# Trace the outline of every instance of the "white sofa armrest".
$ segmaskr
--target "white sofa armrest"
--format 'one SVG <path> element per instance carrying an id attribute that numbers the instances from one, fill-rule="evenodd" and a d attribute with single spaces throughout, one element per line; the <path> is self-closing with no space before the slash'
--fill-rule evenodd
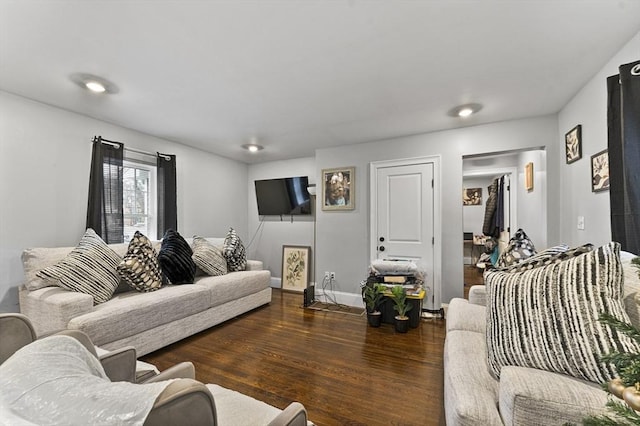
<path id="1" fill-rule="evenodd" d="M 22 284 L 19 289 L 20 311 L 29 318 L 38 336 L 67 329 L 69 321 L 73 318 L 92 311 L 93 309 L 93 298 L 91 295 L 70 291 L 57 287 L 47 287 L 32 291 L 29 290 Z"/>
<path id="2" fill-rule="evenodd" d="M 307 413 L 304 407 L 301 403 L 296 402 L 292 402 L 274 419 L 267 426 L 307 426 Z"/>
<path id="3" fill-rule="evenodd" d="M 470 303 L 483 306 L 486 306 L 486 289 L 485 285 L 475 285 L 470 288 L 468 297 Z"/>
<path id="4" fill-rule="evenodd" d="M 255 271 L 262 270 L 264 269 L 262 261 L 254 260 L 247 260 L 247 263 L 245 269 L 247 271 Z"/>

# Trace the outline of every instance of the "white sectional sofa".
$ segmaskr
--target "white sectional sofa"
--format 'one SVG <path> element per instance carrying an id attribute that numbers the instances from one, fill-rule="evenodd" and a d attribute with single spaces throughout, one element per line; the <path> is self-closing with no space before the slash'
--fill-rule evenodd
<path id="1" fill-rule="evenodd" d="M 68 291 L 59 287 L 47 287 L 31 291 L 24 283 L 19 287 L 20 311 L 31 320 L 38 336 L 66 329 L 80 330 L 89 335 L 94 344 L 108 350 L 113 350 L 128 346 L 135 346 L 138 356 L 144 355 L 263 305 L 271 302 L 270 272 L 262 269 L 262 262 L 249 260 L 245 271 L 233 272 L 220 276 L 197 276 L 193 284 L 167 285 L 156 291 L 143 293 L 132 290 L 117 292 L 111 300 L 94 306 L 93 297 L 87 294 Z M 74 247 L 59 248 L 36 248 L 25 250 L 22 257 L 26 281 L 37 280 L 36 273 L 42 269 L 56 263 L 65 257 Z M 127 252 L 128 243 L 108 245 L 121 257 Z M 222 245 L 223 239 L 209 238 L 212 243 Z M 130 290 L 121 284 L 120 288 Z"/>
<path id="2" fill-rule="evenodd" d="M 519 366 L 503 367 L 499 380 L 491 376 L 487 360 L 487 294 L 485 286 L 472 286 L 469 293 L 469 300 L 455 298 L 451 300 L 447 313 L 447 330 L 444 352 L 444 389 L 446 426 L 499 425 L 536 426 L 545 425 L 580 424 L 585 416 L 603 413 L 608 396 L 598 384 L 557 373 Z M 624 277 L 624 307 L 633 325 L 640 328 L 640 283 L 636 269 L 631 266 L 631 259 L 636 256 L 625 252 L 621 254 Z"/>

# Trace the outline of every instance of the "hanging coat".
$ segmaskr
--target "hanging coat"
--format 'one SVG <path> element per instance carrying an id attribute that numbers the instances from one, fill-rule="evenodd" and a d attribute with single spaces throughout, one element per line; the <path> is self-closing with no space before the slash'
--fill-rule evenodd
<path id="1" fill-rule="evenodd" d="M 483 224 L 483 234 L 487 236 L 493 236 L 495 232 L 494 219 L 494 215 L 496 210 L 497 204 L 497 199 L 498 179 L 494 179 L 490 186 L 488 188 L 488 196 L 485 208 L 485 214 Z"/>

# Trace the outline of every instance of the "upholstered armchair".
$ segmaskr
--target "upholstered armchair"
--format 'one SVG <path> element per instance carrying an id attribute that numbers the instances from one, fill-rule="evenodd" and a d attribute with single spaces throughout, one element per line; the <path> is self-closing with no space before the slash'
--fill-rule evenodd
<path id="1" fill-rule="evenodd" d="M 89 362 L 92 356 L 99 361 L 108 379 L 102 379 L 101 386 L 110 381 L 115 387 L 120 382 L 135 383 L 141 386 L 150 385 L 158 389 L 151 409 L 144 419 L 144 425 L 176 425 L 180 424 L 199 425 L 225 425 L 225 419 L 219 419 L 214 396 L 206 385 L 195 380 L 195 369 L 191 362 L 183 362 L 170 368 L 141 382 L 136 383 L 136 351 L 131 347 L 123 348 L 98 357 L 95 347 L 87 335 L 77 330 L 66 330 L 54 335 L 71 337 L 82 345 L 61 339 L 64 344 L 71 343 L 77 347 L 73 350 L 90 352 Z M 0 314 L 0 372 L 5 362 L 16 352 L 37 340 L 34 330 L 26 316 L 19 314 Z M 223 413 L 233 410 L 252 411 L 264 410 L 264 406 L 268 407 L 267 413 L 270 417 L 264 424 L 271 426 L 281 425 L 286 426 L 302 426 L 307 425 L 306 411 L 301 404 L 293 402 L 283 412 L 261 402 L 240 394 L 216 386 L 210 389 L 220 389 L 224 392 L 236 394 L 233 400 L 233 407 L 219 407 Z M 16 372 L 16 367 L 6 369 L 3 380 L 7 380 L 8 375 Z M 125 390 L 135 395 L 135 389 L 126 384 Z M 75 353 L 69 359 L 81 359 Z M 6 404 L 7 400 L 0 400 L 0 404 Z M 160 384 L 171 379 L 167 385 Z M 27 362 L 32 364 L 33 356 Z M 0 407 L 1 412 L 8 407 Z M 224 402 L 229 401 L 225 394 Z"/>

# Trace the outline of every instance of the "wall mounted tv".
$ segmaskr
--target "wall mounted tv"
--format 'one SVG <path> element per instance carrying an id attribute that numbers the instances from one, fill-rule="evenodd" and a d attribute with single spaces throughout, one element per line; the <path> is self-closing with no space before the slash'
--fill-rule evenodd
<path id="1" fill-rule="evenodd" d="M 259 215 L 307 215 L 311 214 L 311 206 L 309 194 L 307 190 L 308 182 L 308 176 L 302 176 L 298 177 L 293 177 L 263 180 L 255 180 L 255 184 L 258 212 Z"/>

